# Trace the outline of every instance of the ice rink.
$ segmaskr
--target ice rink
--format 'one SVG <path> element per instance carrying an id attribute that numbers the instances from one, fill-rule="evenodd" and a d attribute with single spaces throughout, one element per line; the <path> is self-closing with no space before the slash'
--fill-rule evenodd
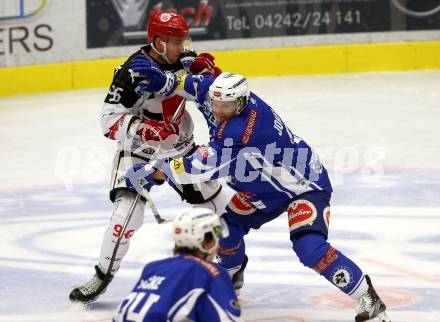
<path id="1" fill-rule="evenodd" d="M 318 151 L 324 164 L 331 173 L 334 190 L 330 223 L 330 242 L 351 257 L 372 277 L 374 285 L 388 306 L 389 316 L 393 322 L 440 322 L 440 71 L 352 74 L 329 76 L 286 77 L 249 79 L 253 90 L 272 105 L 294 133 L 303 138 Z M 7 98 L 0 98 L 0 214 L 1 248 L 0 257 L 0 321 L 70 321 L 92 322 L 109 321 L 119 301 L 129 293 L 145 263 L 171 255 L 170 225 L 156 225 L 150 212 L 146 208 L 144 225 L 133 238 L 130 250 L 117 276 L 106 293 L 88 311 L 69 302 L 68 295 L 72 287 L 90 277 L 97 261 L 101 240 L 111 214 L 112 206 L 107 196 L 110 167 L 115 143 L 101 136 L 100 111 L 107 89 L 99 89 Z M 354 322 L 354 302 L 313 271 L 302 266 L 291 248 L 286 214 L 251 234 L 246 239 L 250 259 L 241 298 L 244 320 L 248 322 Z M 161 213 L 170 218 L 186 206 L 177 201 L 177 195 L 167 187 L 154 190 L 153 197 Z M 197 143 L 207 142 L 207 127 L 194 106 L 187 105 L 195 120 Z"/>

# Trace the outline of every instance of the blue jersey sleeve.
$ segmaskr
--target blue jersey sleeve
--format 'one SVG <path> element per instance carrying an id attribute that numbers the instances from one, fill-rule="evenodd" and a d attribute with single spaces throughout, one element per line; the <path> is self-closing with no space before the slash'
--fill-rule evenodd
<path id="1" fill-rule="evenodd" d="M 213 82 L 215 78 L 210 76 L 192 75 L 184 75 L 179 78 L 178 82 L 179 82 L 177 89 L 177 93 L 188 98 L 188 99 L 196 101 L 196 103 L 203 104 L 205 100 L 209 87 Z"/>
<path id="2" fill-rule="evenodd" d="M 252 147 L 246 147 L 247 137 L 239 116 L 221 124 L 216 128 L 215 135 L 211 142 L 198 148 L 191 156 L 178 158 L 164 163 L 161 170 L 165 173 L 169 180 L 179 184 L 195 183 L 232 176 L 242 178 L 247 176 L 247 169 L 246 164 L 247 154 L 252 152 Z"/>
<path id="3" fill-rule="evenodd" d="M 176 91 L 177 94 L 184 97 L 189 100 L 194 101 L 196 106 L 201 113 L 204 117 L 211 132 L 216 126 L 214 116 L 207 96 L 210 85 L 214 82 L 215 78 L 210 76 L 190 75 L 183 75 L 178 80 L 179 84 Z"/>

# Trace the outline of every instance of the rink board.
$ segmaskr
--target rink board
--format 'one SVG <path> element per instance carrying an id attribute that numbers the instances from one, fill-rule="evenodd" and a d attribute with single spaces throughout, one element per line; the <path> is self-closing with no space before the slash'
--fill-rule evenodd
<path id="1" fill-rule="evenodd" d="M 231 71 L 248 76 L 273 76 L 344 73 L 351 72 L 386 71 L 395 71 L 429 69 L 440 69 L 440 42 L 401 42 L 394 43 L 355 44 L 322 46 L 256 49 L 214 52 L 217 64 L 225 71 Z M 118 58 L 54 64 L 4 68 L 0 68 L 0 96 L 80 89 L 88 88 L 107 87 L 111 82 L 114 68 L 123 62 L 125 58 Z"/>

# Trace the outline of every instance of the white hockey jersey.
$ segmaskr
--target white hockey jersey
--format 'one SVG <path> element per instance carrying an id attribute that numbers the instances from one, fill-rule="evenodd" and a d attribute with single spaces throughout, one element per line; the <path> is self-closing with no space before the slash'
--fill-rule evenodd
<path id="1" fill-rule="evenodd" d="M 121 65 L 116 68 L 113 80 L 105 100 L 101 117 L 101 126 L 104 134 L 107 138 L 118 141 L 118 150 L 128 152 L 148 160 L 159 147 L 159 152 L 156 158 L 160 159 L 184 155 L 192 148 L 194 140 L 193 133 L 194 124 L 189 113 L 183 110 L 179 116 L 179 137 L 172 142 L 165 144 L 160 141 L 149 141 L 147 145 L 141 141 L 140 136 L 136 134 L 143 123 L 151 119 L 161 122 L 171 119 L 183 98 L 173 94 L 168 97 L 142 91 L 138 85 L 140 79 L 134 77 L 130 65 L 132 60 L 143 51 L 147 53 L 151 47 L 145 46 L 132 55 Z M 196 55 L 193 51 L 182 55 L 182 59 L 174 64 L 158 64 L 161 68 L 178 74 L 187 73 L 188 67 Z"/>

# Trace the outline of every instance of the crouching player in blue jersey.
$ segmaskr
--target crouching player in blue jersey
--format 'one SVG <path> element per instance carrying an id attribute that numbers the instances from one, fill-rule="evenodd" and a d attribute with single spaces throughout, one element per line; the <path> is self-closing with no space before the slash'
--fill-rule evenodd
<path id="1" fill-rule="evenodd" d="M 240 307 L 227 271 L 217 264 L 210 262 L 217 252 L 218 242 L 223 230 L 219 217 L 207 208 L 191 208 L 176 218 L 173 224 L 173 236 L 175 243 L 174 253 L 176 256 L 150 263 L 146 265 L 139 280 L 131 293 L 120 303 L 112 322 L 127 322 L 132 321 L 151 322 L 242 322 L 240 315 Z"/>
<path id="2" fill-rule="evenodd" d="M 237 192 L 229 204 L 224 215 L 230 232 L 229 236 L 221 239 L 218 257 L 219 263 L 229 271 L 236 289 L 241 288 L 247 259 L 243 237 L 252 229 L 259 229 L 262 225 L 287 212 L 290 237 L 294 251 L 304 265 L 314 270 L 357 302 L 355 321 L 366 321 L 376 317 L 383 322 L 390 321 L 385 312 L 386 307 L 373 288 L 370 278 L 351 260 L 327 242 L 330 211 L 330 201 L 332 189 L 327 173 L 313 149 L 303 140 L 291 132 L 272 108 L 250 90 L 244 76 L 223 72 L 216 78 L 190 75 L 179 80 L 178 93 L 195 101 L 198 108 L 203 114 L 210 130 L 210 142 L 199 148 L 192 156 L 180 158 L 161 164 L 161 172 L 148 165 L 137 165 L 127 173 L 127 183 L 140 191 L 146 180 L 151 185 L 161 178 L 178 183 L 189 183 L 227 177 L 228 185 Z"/>

